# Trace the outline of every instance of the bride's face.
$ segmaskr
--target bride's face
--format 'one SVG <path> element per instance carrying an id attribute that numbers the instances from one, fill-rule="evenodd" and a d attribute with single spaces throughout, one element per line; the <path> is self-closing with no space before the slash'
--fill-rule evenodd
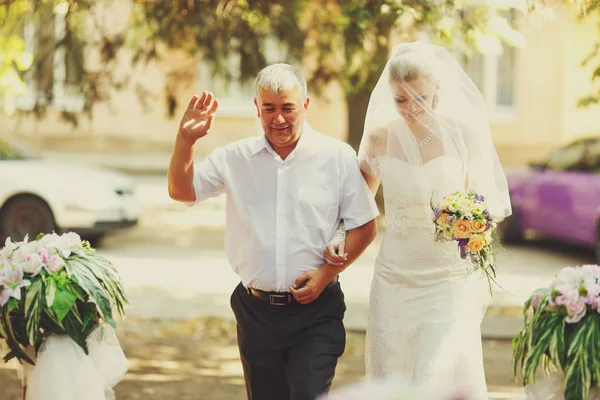
<path id="1" fill-rule="evenodd" d="M 432 109 L 435 96 L 438 90 L 438 84 L 432 82 L 426 78 L 419 78 L 406 82 L 392 82 L 391 86 L 396 107 L 398 111 L 407 122 L 411 123 L 427 115 L 426 109 Z"/>

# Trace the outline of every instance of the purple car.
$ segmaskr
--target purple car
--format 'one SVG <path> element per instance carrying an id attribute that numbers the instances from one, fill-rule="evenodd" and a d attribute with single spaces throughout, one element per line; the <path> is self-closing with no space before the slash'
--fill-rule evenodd
<path id="1" fill-rule="evenodd" d="M 505 243 L 522 241 L 524 231 L 528 230 L 558 239 L 582 245 L 594 249 L 600 262 L 600 136 L 575 141 L 555 151 L 547 162 L 530 165 L 529 168 L 520 169 L 507 174 L 514 214 L 505 221 L 503 233 Z"/>

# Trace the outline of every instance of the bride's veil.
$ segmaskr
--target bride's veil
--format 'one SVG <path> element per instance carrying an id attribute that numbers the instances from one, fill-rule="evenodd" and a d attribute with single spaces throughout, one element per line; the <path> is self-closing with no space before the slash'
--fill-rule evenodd
<path id="1" fill-rule="evenodd" d="M 362 170 L 375 177 L 380 177 L 382 163 L 390 159 L 400 160 L 413 168 L 397 168 L 402 180 L 413 180 L 429 219 L 431 202 L 438 202 L 442 197 L 452 194 L 438 192 L 430 183 L 411 172 L 441 157 L 453 158 L 462 165 L 461 172 L 465 191 L 475 191 L 485 196 L 487 204 L 494 217 L 505 217 L 512 214 L 506 179 L 493 144 L 484 99 L 478 89 L 449 52 L 442 47 L 419 42 L 401 44 L 395 47 L 370 98 L 359 155 Z M 429 83 L 419 86 L 418 78 Z"/>

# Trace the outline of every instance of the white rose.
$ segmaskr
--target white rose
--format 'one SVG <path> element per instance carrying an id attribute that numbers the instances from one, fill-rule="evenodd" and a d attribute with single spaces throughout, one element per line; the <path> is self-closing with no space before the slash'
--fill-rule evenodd
<path id="1" fill-rule="evenodd" d="M 554 286 L 562 284 L 569 284 L 575 287 L 579 287 L 582 282 L 582 270 L 574 267 L 566 267 L 561 269 L 557 275 L 554 282 Z"/>
<path id="2" fill-rule="evenodd" d="M 59 271 L 64 268 L 65 264 L 64 260 L 59 256 L 54 255 L 49 257 L 46 263 L 47 264 L 46 268 L 49 273 L 55 273 Z"/>
<path id="3" fill-rule="evenodd" d="M 25 260 L 21 263 L 19 265 L 25 273 L 34 274 L 32 275 L 37 275 L 41 269 L 43 265 L 43 261 L 39 254 L 35 253 L 31 253 L 24 256 Z"/>
<path id="4" fill-rule="evenodd" d="M 584 284 L 600 283 L 600 266 L 596 265 L 583 265 L 581 268 L 581 278 Z"/>
<path id="5" fill-rule="evenodd" d="M 461 211 L 463 214 L 470 213 L 471 213 L 472 209 L 472 203 L 470 200 L 466 199 L 462 199 L 458 201 L 459 207 Z"/>

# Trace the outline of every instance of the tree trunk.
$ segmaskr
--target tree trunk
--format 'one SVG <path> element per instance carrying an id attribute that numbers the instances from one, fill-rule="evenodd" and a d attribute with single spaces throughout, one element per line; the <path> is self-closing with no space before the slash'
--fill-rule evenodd
<path id="1" fill-rule="evenodd" d="M 364 123 L 368 104 L 370 96 L 370 92 L 358 92 L 360 93 L 347 94 L 346 98 L 348 117 L 347 121 L 348 123 L 348 136 L 347 141 L 357 152 L 363 135 Z"/>

